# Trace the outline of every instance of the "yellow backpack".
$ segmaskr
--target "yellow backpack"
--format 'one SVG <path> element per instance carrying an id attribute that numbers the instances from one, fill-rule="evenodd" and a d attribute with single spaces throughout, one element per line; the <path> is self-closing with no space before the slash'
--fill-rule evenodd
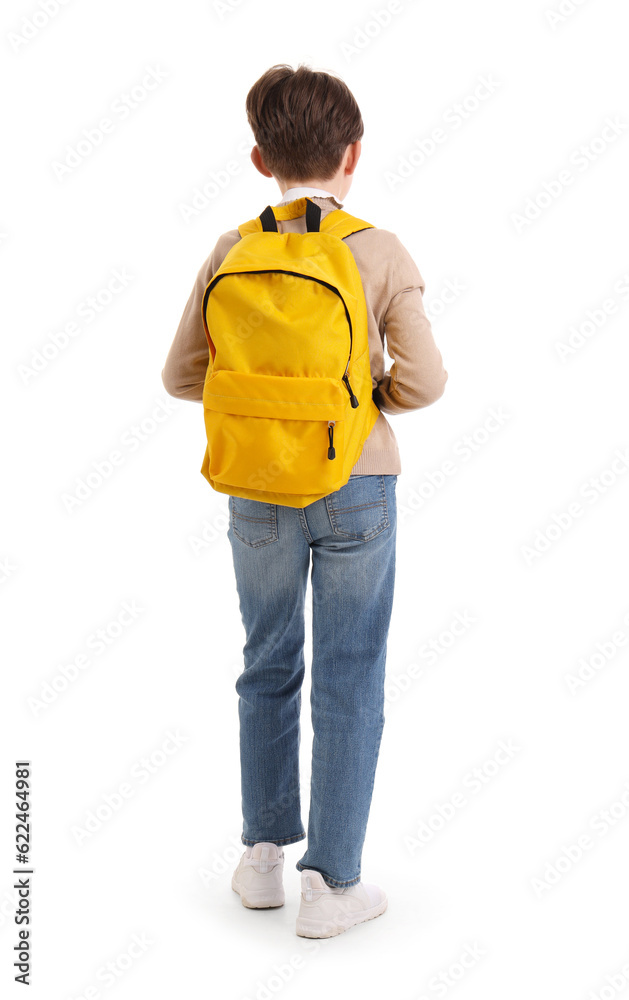
<path id="1" fill-rule="evenodd" d="M 231 248 L 204 291 L 202 315 L 211 355 L 202 395 L 207 444 L 201 472 L 217 492 L 293 507 L 304 507 L 344 486 L 380 411 L 372 398 L 366 305 L 360 274 L 344 237 L 373 226 L 338 209 L 321 218 L 321 208 L 308 198 L 297 199 L 284 206 L 267 206 L 260 216 L 238 227 L 241 239 Z M 307 233 L 278 232 L 277 221 L 301 216 L 306 213 Z"/>

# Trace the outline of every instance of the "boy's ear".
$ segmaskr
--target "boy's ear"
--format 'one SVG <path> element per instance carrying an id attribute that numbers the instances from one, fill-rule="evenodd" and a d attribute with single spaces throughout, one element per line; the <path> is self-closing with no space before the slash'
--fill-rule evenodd
<path id="1" fill-rule="evenodd" d="M 252 162 L 258 171 L 264 176 L 270 178 L 274 176 L 268 169 L 264 163 L 259 149 L 256 143 L 253 147 L 251 153 L 251 158 Z"/>
<path id="2" fill-rule="evenodd" d="M 358 140 L 348 147 L 347 160 L 345 171 L 346 174 L 353 174 L 356 168 L 361 153 L 362 147 L 361 140 Z"/>

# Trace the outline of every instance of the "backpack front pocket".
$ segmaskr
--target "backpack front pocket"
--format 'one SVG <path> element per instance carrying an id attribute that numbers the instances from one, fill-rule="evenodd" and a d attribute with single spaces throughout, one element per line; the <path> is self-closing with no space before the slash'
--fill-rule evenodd
<path id="1" fill-rule="evenodd" d="M 210 477 L 218 483 L 247 489 L 299 494 L 335 490 L 342 480 L 345 415 L 350 401 L 342 379 L 327 377 L 279 376 L 222 369 L 208 374 L 203 393 L 204 416 L 208 441 Z M 329 445 L 333 434 L 333 450 Z"/>

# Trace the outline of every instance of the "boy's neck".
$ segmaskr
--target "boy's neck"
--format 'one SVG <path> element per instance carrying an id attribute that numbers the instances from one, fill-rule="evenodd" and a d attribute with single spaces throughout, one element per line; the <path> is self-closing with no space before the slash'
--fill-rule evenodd
<path id="1" fill-rule="evenodd" d="M 323 187 L 307 184 L 300 184 L 286 187 L 282 193 L 282 199 L 278 204 L 284 204 L 301 197 L 332 197 L 340 208 L 342 204 L 340 198 L 332 192 Z"/>

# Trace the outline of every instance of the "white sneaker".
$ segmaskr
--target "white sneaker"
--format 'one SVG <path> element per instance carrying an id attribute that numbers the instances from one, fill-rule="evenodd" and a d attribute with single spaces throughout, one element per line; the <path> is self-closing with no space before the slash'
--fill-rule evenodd
<path id="1" fill-rule="evenodd" d="M 386 910 L 388 901 L 384 891 L 379 886 L 362 882 L 343 888 L 328 886 L 320 873 L 314 870 L 303 869 L 301 873 L 301 903 L 296 922 L 297 935 L 310 938 L 327 938 L 341 933 L 358 923 L 370 920 L 380 915 Z"/>
<path id="2" fill-rule="evenodd" d="M 284 853 L 282 847 L 273 843 L 259 842 L 252 846 L 248 845 L 232 876 L 232 889 L 240 894 L 243 906 L 254 908 L 261 908 L 281 906 L 286 901 L 282 882 L 284 861 Z"/>

